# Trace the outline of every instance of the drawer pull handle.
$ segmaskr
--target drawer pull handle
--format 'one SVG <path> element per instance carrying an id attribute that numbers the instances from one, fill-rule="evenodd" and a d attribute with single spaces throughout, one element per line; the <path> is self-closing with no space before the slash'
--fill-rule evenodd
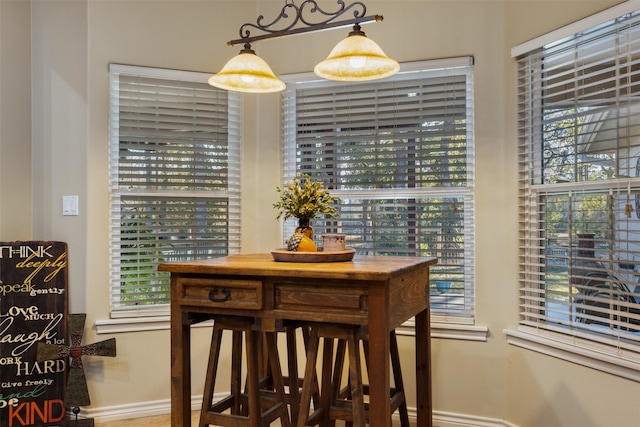
<path id="1" fill-rule="evenodd" d="M 229 300 L 230 298 L 230 291 L 226 288 L 213 288 L 209 293 L 209 297 L 210 301 L 215 302 L 224 302 Z"/>

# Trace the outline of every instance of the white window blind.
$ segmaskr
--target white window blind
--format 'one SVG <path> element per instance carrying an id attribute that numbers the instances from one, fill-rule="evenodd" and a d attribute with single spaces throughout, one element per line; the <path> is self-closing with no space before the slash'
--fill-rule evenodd
<path id="1" fill-rule="evenodd" d="M 614 19 L 610 19 L 568 37 L 549 43 L 517 58 L 518 78 L 520 205 L 521 330 L 604 355 L 617 363 L 640 362 L 640 43 L 640 13 L 632 12 Z"/>
<path id="2" fill-rule="evenodd" d="M 111 248 L 111 299 L 112 317 L 168 314 L 169 274 L 157 271 L 157 263 L 215 257 L 239 252 L 239 204 L 240 112 L 239 97 L 233 93 L 217 90 L 206 84 L 206 74 L 114 65 L 110 68 L 111 86 L 110 132 Z"/>
<path id="3" fill-rule="evenodd" d="M 374 82 L 352 84 L 307 80 L 302 76 L 288 78 L 288 88 L 283 95 L 284 121 L 284 175 L 287 182 L 299 173 L 307 173 L 315 181 L 323 181 L 332 194 L 340 197 L 337 207 L 340 213 L 338 220 L 316 220 L 312 223 L 316 237 L 328 232 L 345 234 L 347 245 L 361 254 L 423 256 L 437 256 L 440 262 L 431 268 L 432 312 L 447 318 L 472 319 L 474 308 L 474 150 L 473 125 L 473 75 L 472 58 L 458 58 L 447 61 L 403 64 L 401 73 L 392 78 Z M 293 219 L 285 225 L 285 238 L 292 234 L 296 225 Z"/>

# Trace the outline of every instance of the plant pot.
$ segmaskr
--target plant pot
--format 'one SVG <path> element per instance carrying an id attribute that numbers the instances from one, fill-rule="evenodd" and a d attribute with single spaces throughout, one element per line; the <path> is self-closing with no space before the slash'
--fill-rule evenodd
<path id="1" fill-rule="evenodd" d="M 451 289 L 452 283 L 449 281 L 435 281 L 436 288 L 438 292 L 442 293 L 446 293 L 447 292 Z"/>
<path id="2" fill-rule="evenodd" d="M 304 219 L 299 219 L 298 227 L 296 228 L 295 233 L 300 233 L 310 238 L 311 239 L 313 239 L 313 230 L 311 226 L 310 225 L 310 219 L 306 218 L 302 218 Z"/>

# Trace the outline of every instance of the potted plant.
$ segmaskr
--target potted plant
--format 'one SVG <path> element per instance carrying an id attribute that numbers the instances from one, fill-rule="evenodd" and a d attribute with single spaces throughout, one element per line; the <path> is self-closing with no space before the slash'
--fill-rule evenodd
<path id="1" fill-rule="evenodd" d="M 305 240 L 302 246 L 311 250 L 316 247 L 313 243 L 313 230 L 310 225 L 310 221 L 321 215 L 331 218 L 337 218 L 339 213 L 334 204 L 339 198 L 331 195 L 322 182 L 312 181 L 308 174 L 300 174 L 299 177 L 294 177 L 291 183 L 276 188 L 280 196 L 279 201 L 272 206 L 278 210 L 277 219 L 297 218 L 298 226 L 295 233 L 287 242 L 287 249 L 292 250 L 297 250 L 304 237 L 311 239 L 310 243 Z"/>

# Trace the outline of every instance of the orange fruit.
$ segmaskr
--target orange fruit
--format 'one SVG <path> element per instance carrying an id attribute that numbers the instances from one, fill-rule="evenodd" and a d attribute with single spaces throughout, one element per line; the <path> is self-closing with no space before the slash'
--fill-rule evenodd
<path id="1" fill-rule="evenodd" d="M 298 245 L 297 250 L 299 252 L 317 252 L 317 248 L 313 240 L 307 236 L 303 236 Z"/>

